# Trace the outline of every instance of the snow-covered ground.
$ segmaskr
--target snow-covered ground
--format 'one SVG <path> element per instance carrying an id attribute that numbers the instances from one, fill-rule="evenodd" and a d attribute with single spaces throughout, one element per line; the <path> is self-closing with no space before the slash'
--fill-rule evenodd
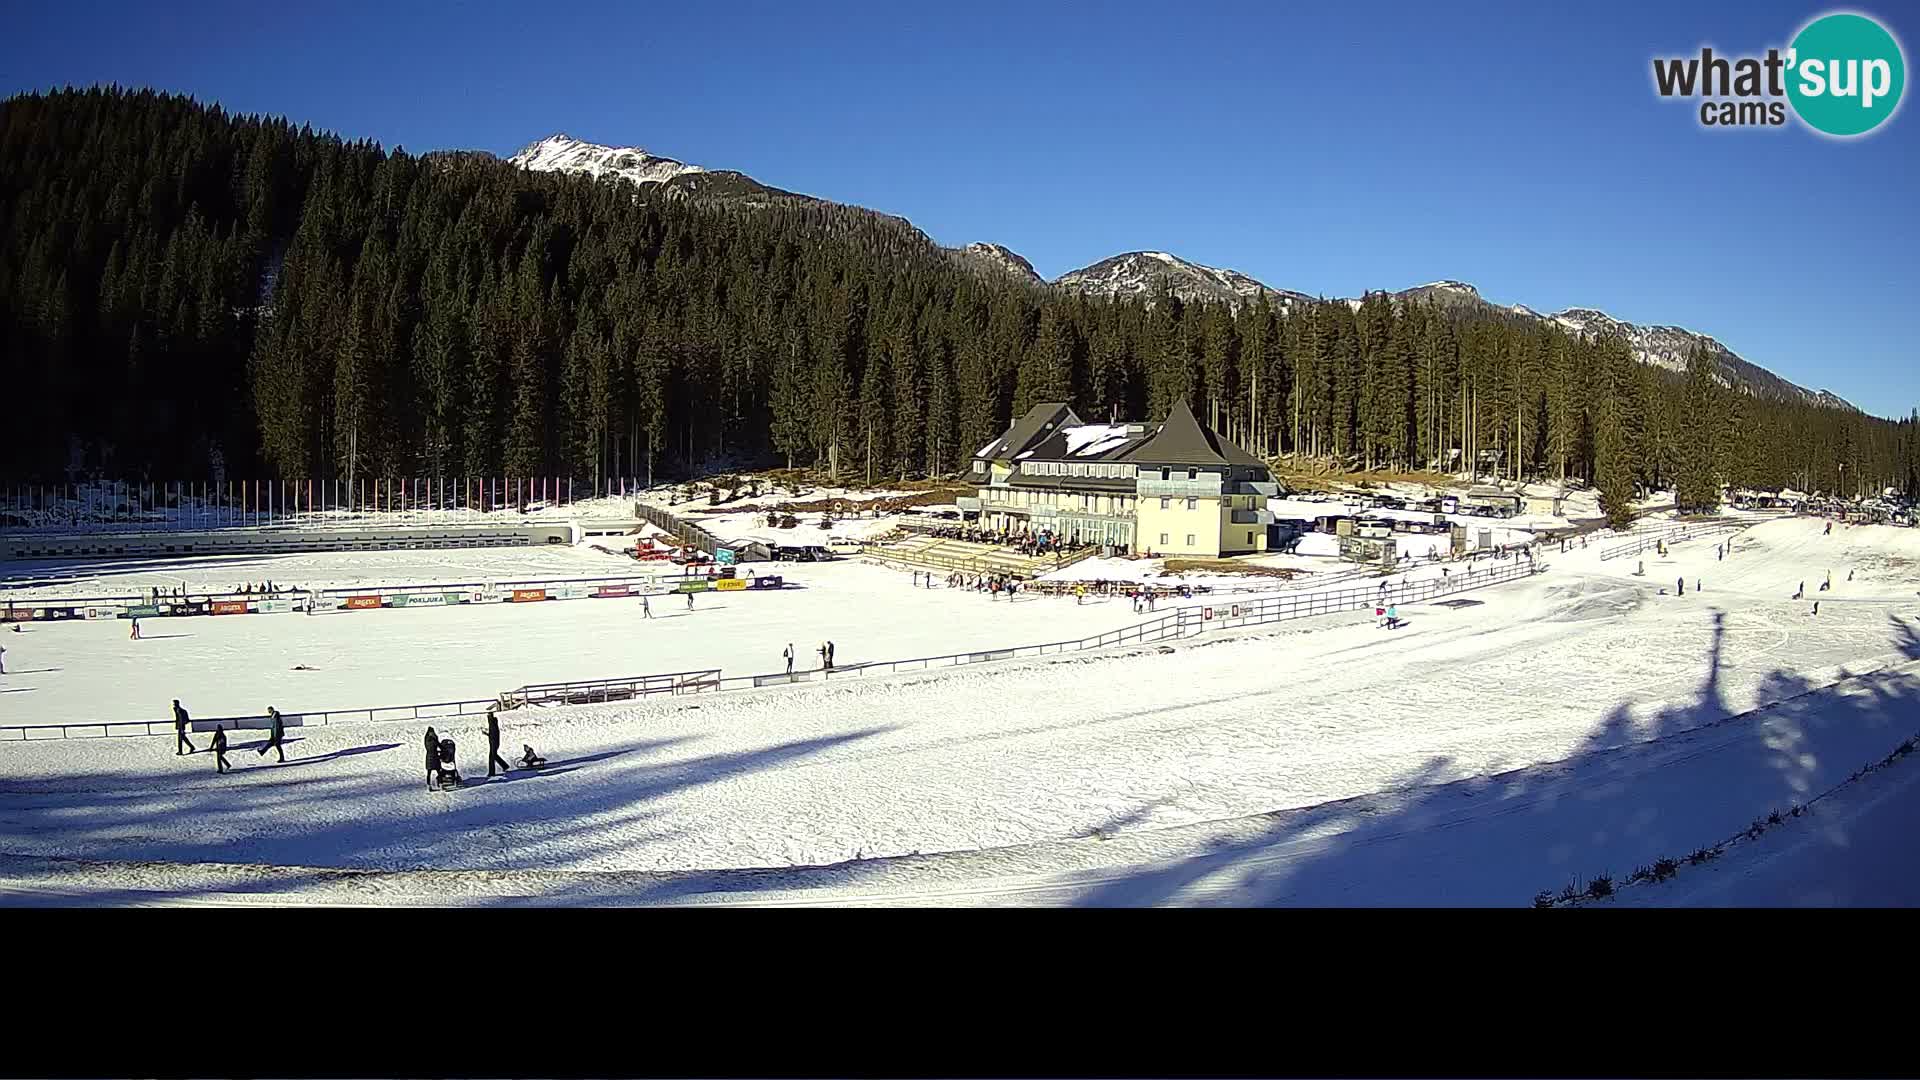
<path id="1" fill-rule="evenodd" d="M 130 641 L 124 620 L 37 622 L 0 639 L 8 672 L 0 699 L 0 724 L 164 718 L 173 697 L 202 716 L 259 714 L 271 703 L 287 712 L 484 698 L 525 683 L 628 676 L 719 667 L 729 676 L 780 671 L 784 646 L 792 642 L 805 665 L 822 639 L 834 640 L 838 666 L 1078 638 L 1138 622 L 1124 599 L 1092 598 L 1084 606 L 1059 598 L 1032 596 L 1009 602 L 959 590 L 913 588 L 910 574 L 847 560 L 827 563 L 754 563 L 756 573 L 781 574 L 790 588 L 698 595 L 690 612 L 678 596 L 651 596 L 652 619 L 643 618 L 638 599 L 597 599 L 359 611 L 154 619 L 143 622 L 143 639 Z M 674 572 L 668 563 L 634 563 L 583 548 L 316 554 L 242 561 L 262 565 L 182 568 L 191 590 L 204 581 L 230 585 L 242 580 L 408 583 Z M 164 570 L 127 574 L 132 584 L 178 583 Z M 65 584 L 82 592 L 103 583 Z"/>
<path id="2" fill-rule="evenodd" d="M 1600 563 L 1597 547 L 1547 555 L 1549 574 L 1466 596 L 1475 606 L 1403 605 L 1404 630 L 1381 632 L 1364 612 L 1186 643 L 874 679 L 506 715 L 508 750 L 532 742 L 553 766 L 441 796 L 424 793 L 416 727 L 376 724 L 293 731 L 286 767 L 235 751 L 236 772 L 217 778 L 205 754 L 174 758 L 164 737 L 0 746 L 0 875 L 36 895 L 189 898 L 226 895 L 333 902 L 424 901 L 863 903 L 1527 903 L 1534 892 L 1712 842 L 1773 806 L 1827 787 L 1912 733 L 1920 710 L 1920 531 L 1784 520 L 1758 524 L 1720 561 L 1714 540 L 1678 544 L 1635 578 L 1631 559 Z M 404 666 L 473 666 L 492 687 L 564 675 L 548 666 L 608 638 L 646 658 L 700 636 L 703 655 L 736 647 L 769 669 L 781 643 L 850 608 L 879 644 L 841 632 L 841 659 L 914 653 L 909 634 L 1025 639 L 1009 621 L 1103 629 L 1130 621 L 1125 604 L 1015 603 L 903 587 L 903 575 L 853 563 L 808 568 L 807 589 L 773 597 L 700 597 L 729 608 L 640 624 L 624 602 L 530 604 L 479 630 L 453 610 L 337 615 L 373 639 L 350 654 L 389 699 L 415 700 Z M 76 665 L 96 695 L 112 687 L 125 640 L 81 641 L 56 666 Z M 452 731 L 469 777 L 485 753 L 470 724 Z M 248 665 L 225 665 L 246 706 L 266 696 Z M 229 625 L 296 628 L 335 620 L 260 616 Z M 156 663 L 140 702 L 156 714 L 168 698 Z M 624 614 L 618 625 L 578 623 L 599 605 Z M 249 644 L 209 641 L 203 666 Z M 35 627 L 18 646 L 36 648 L 63 627 Z M 1803 578 L 1823 608 L 1785 599 Z M 597 675 L 675 669 L 647 661 Z M 1831 568 L 1833 592 L 1813 591 Z"/>

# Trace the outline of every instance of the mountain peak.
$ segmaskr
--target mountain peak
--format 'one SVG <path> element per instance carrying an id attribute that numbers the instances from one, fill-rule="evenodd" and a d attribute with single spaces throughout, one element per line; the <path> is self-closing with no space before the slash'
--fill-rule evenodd
<path id="1" fill-rule="evenodd" d="M 1059 276 L 1052 284 L 1059 287 L 1107 297 L 1151 296 L 1161 278 L 1167 279 L 1175 296 L 1186 302 L 1222 302 L 1235 306 L 1262 295 L 1283 306 L 1309 298 L 1303 294 L 1275 289 L 1239 271 L 1198 264 L 1163 251 L 1129 251 Z"/>
<path id="2" fill-rule="evenodd" d="M 1033 268 L 1030 262 L 1016 252 L 1000 244 L 985 242 L 976 242 L 969 244 L 953 253 L 963 265 L 973 268 L 1007 274 L 1026 284 L 1044 284 L 1044 280 Z"/>
<path id="3" fill-rule="evenodd" d="M 660 183 L 679 176 L 706 172 L 702 167 L 651 154 L 638 147 L 612 147 L 577 139 L 564 132 L 556 133 L 529 145 L 511 158 L 509 163 L 534 171 L 551 171 L 584 174 L 597 179 L 609 175 L 619 176 L 638 184 Z"/>

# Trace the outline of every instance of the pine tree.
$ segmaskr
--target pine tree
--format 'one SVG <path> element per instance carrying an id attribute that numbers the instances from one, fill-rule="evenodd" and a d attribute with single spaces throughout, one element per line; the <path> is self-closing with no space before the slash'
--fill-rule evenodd
<path id="1" fill-rule="evenodd" d="M 1628 527 L 1633 519 L 1633 496 L 1632 465 L 1626 437 L 1626 418 L 1623 408 L 1624 384 L 1631 381 L 1632 373 L 1626 368 L 1633 363 L 1625 341 L 1615 338 L 1607 343 L 1599 359 L 1600 369 L 1596 382 L 1595 451 L 1595 482 L 1599 492 L 1601 509 L 1612 528 L 1621 529 Z"/>
<path id="2" fill-rule="evenodd" d="M 1717 468 L 1721 458 L 1722 414 L 1719 390 L 1713 375 L 1714 362 L 1703 349 L 1696 347 L 1690 351 L 1687 362 L 1687 378 L 1679 423 L 1681 434 L 1676 452 L 1676 509 L 1683 513 L 1709 514 L 1717 511 L 1720 499 L 1720 486 Z"/>

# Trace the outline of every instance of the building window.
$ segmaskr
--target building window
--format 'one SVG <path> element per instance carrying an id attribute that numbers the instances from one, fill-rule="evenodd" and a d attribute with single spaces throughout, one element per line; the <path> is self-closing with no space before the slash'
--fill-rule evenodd
<path id="1" fill-rule="evenodd" d="M 1246 534 L 1247 538 L 1246 542 L 1249 547 L 1252 547 L 1254 543 L 1254 534 L 1250 531 Z"/>
<path id="2" fill-rule="evenodd" d="M 1194 534 L 1186 534 L 1186 544 L 1188 547 L 1192 547 L 1196 545 L 1195 536 Z"/>
<path id="3" fill-rule="evenodd" d="M 1198 473 L 1197 469 L 1190 469 L 1187 472 L 1187 479 L 1191 481 L 1197 479 Z"/>
<path id="4" fill-rule="evenodd" d="M 1159 479 L 1166 480 L 1170 479 L 1171 473 L 1170 467 L 1162 467 L 1160 471 L 1161 475 Z"/>
<path id="5" fill-rule="evenodd" d="M 1168 533 L 1161 533 L 1159 536 L 1159 542 L 1164 548 L 1168 543 Z"/>
<path id="6" fill-rule="evenodd" d="M 1161 497 L 1160 502 L 1160 509 L 1165 510 L 1170 508 L 1170 497 Z"/>
<path id="7" fill-rule="evenodd" d="M 1197 497 L 1188 497 L 1186 500 L 1186 509 L 1190 511 L 1197 509 Z"/>

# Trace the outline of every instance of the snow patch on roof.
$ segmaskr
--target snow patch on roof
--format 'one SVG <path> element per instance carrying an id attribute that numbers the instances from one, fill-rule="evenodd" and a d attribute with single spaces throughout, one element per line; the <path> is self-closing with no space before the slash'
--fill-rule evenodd
<path id="1" fill-rule="evenodd" d="M 1068 454 L 1076 456 L 1090 456 L 1110 449 L 1127 438 L 1127 426 L 1091 424 L 1065 428 L 1062 433 L 1065 437 Z"/>

